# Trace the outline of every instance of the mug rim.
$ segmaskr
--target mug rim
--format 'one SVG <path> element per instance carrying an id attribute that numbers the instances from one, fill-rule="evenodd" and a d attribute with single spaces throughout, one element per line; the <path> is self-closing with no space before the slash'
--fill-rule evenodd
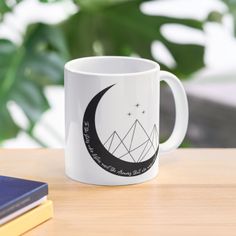
<path id="1" fill-rule="evenodd" d="M 89 56 L 87 57 L 83 57 L 74 59 L 69 61 L 64 65 L 64 69 L 69 72 L 72 73 L 83 75 L 98 76 L 103 76 L 105 77 L 110 76 L 108 77 L 115 76 L 134 76 L 152 73 L 160 70 L 160 65 L 156 62 L 152 60 L 144 58 L 124 56 Z M 72 68 L 73 65 L 72 64 L 76 62 L 81 62 L 85 60 L 101 60 L 104 59 L 124 59 L 132 61 L 142 62 L 148 64 L 152 66 L 152 68 L 144 70 L 137 72 L 117 73 L 107 73 L 93 72 L 85 71 L 77 69 Z"/>

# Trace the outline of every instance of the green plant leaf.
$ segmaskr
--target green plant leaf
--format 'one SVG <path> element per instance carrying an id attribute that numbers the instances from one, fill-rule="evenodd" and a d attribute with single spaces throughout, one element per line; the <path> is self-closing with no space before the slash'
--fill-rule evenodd
<path id="1" fill-rule="evenodd" d="M 69 47 L 72 58 L 99 54 L 106 55 L 129 55 L 136 54 L 142 57 L 154 59 L 151 52 L 151 43 L 156 40 L 161 41 L 169 50 L 176 61 L 177 66 L 173 69 L 168 68 L 164 65 L 161 65 L 163 69 L 167 69 L 185 78 L 190 74 L 203 67 L 203 61 L 204 47 L 200 45 L 182 44 L 173 43 L 164 37 L 161 33 L 161 27 L 166 24 L 172 24 L 172 23 L 184 25 L 192 28 L 202 30 L 202 22 L 190 19 L 181 19 L 163 16 L 154 16 L 146 15 L 140 11 L 140 3 L 144 1 L 135 0 L 131 1 L 98 1 L 103 3 L 107 3 L 106 7 L 95 9 L 82 8 L 78 13 L 74 15 L 68 20 L 61 25 L 66 38 L 69 43 Z M 101 50 L 96 50 L 96 45 L 98 45 Z M 78 0 L 79 3 L 86 2 L 82 0 Z M 90 1 L 87 1 L 88 6 Z"/>
<path id="2" fill-rule="evenodd" d="M 49 85 L 59 85 L 63 84 L 63 66 L 66 60 L 68 60 L 68 55 L 63 36 L 58 28 L 54 26 L 53 27 L 41 24 L 37 24 L 29 27 L 22 45 L 16 46 L 11 42 L 7 40 L 0 40 L 0 99 L 1 103 L 0 108 L 0 141 L 9 138 L 16 136 L 20 129 L 14 122 L 8 110 L 8 103 L 13 100 L 22 110 L 28 119 L 30 125 L 27 129 L 32 133 L 32 129 L 43 113 L 50 107 L 44 93 L 44 88 Z"/>
<path id="3" fill-rule="evenodd" d="M 82 10 L 87 10 L 89 11 L 98 10 L 105 7 L 112 5 L 120 4 L 120 3 L 132 1 L 134 0 L 95 0 L 97 1 L 91 0 L 74 0 L 74 2 L 78 4 Z"/>
<path id="4" fill-rule="evenodd" d="M 39 0 L 40 2 L 45 3 L 51 3 L 63 1 L 61 0 Z"/>
<path id="5" fill-rule="evenodd" d="M 0 3 L 0 14 L 2 15 L 7 12 L 11 10 L 11 9 L 4 0 L 1 0 Z"/>
<path id="6" fill-rule="evenodd" d="M 0 23 L 1 21 L 2 20 L 5 13 L 10 12 L 13 10 L 13 9 L 21 0 L 8 1 L 4 0 L 0 0 Z"/>
<path id="7" fill-rule="evenodd" d="M 234 33 L 236 37 L 236 0 L 222 0 L 228 7 L 228 9 L 229 13 L 233 16 L 234 24 Z"/>
<path id="8" fill-rule="evenodd" d="M 7 107 L 1 104 L 0 105 L 0 142 L 5 141 L 3 140 L 9 139 L 16 136 L 18 133 L 20 129 L 14 122 L 14 121 L 7 108 Z"/>

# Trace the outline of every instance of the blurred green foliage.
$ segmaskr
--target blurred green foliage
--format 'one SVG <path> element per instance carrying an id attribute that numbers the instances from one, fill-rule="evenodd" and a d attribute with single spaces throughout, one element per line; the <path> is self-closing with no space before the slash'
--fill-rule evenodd
<path id="1" fill-rule="evenodd" d="M 203 46 L 191 44 L 178 44 L 169 40 L 162 35 L 160 30 L 163 25 L 168 24 L 179 24 L 190 27 L 195 29 L 202 30 L 203 22 L 191 19 L 185 19 L 163 16 L 157 16 L 147 15 L 141 12 L 140 5 L 145 0 L 73 0 L 80 10 L 63 22 L 56 25 L 35 24 L 29 26 L 20 45 L 16 45 L 11 41 L 4 39 L 0 39 L 0 142 L 15 137 L 20 131 L 24 131 L 42 145 L 45 146 L 43 142 L 34 137 L 33 130 L 43 113 L 50 107 L 44 92 L 45 86 L 56 85 L 63 85 L 63 65 L 67 60 L 79 57 L 95 55 L 136 55 L 154 60 L 151 50 L 151 45 L 153 41 L 157 40 L 162 42 L 171 53 L 176 62 L 175 68 L 169 68 L 165 65 L 161 64 L 162 69 L 166 69 L 174 73 L 183 79 L 187 78 L 191 74 L 204 66 L 203 60 L 204 50 Z M 17 124 L 9 111 L 8 107 L 9 101 L 13 101 L 21 108 L 29 122 L 28 128 L 22 128 Z M 16 4 L 20 4 L 20 1 L 15 1 L 15 4 L 8 6 L 5 1 L 0 1 L 0 19 L 3 19 L 6 12 L 12 11 Z M 38 0 L 44 3 L 60 1 L 58 0 Z"/>
<path id="2" fill-rule="evenodd" d="M 223 0 L 224 3 L 228 6 L 228 10 L 232 17 L 233 17 L 234 21 L 234 34 L 236 37 L 236 0 Z"/>

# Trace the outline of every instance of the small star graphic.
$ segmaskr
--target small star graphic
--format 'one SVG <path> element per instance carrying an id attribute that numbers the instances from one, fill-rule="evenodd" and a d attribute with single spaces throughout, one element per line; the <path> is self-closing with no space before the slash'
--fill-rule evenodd
<path id="1" fill-rule="evenodd" d="M 130 112 L 126 115 L 131 116 L 131 113 Z"/>
<path id="2" fill-rule="evenodd" d="M 145 111 L 143 109 L 142 113 L 145 114 Z"/>
<path id="3" fill-rule="evenodd" d="M 138 102 L 135 106 L 138 108 L 140 105 Z"/>

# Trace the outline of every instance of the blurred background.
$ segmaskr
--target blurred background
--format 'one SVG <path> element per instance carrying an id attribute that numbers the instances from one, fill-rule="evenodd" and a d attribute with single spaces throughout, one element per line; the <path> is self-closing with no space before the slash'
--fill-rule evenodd
<path id="1" fill-rule="evenodd" d="M 236 0 L 159 0 L 153 1 L 132 0 L 0 0 L 0 146 L 12 148 L 27 147 L 64 147 L 64 109 L 63 66 L 66 61 L 74 58 L 93 55 L 122 55 L 149 58 L 160 63 L 162 69 L 175 73 L 183 82 L 188 95 L 190 111 L 190 121 L 187 135 L 182 147 L 236 147 L 236 7 Z M 161 116 L 160 139 L 165 140 L 173 129 L 175 112 L 172 96 L 167 86 L 163 84 L 161 90 Z"/>

